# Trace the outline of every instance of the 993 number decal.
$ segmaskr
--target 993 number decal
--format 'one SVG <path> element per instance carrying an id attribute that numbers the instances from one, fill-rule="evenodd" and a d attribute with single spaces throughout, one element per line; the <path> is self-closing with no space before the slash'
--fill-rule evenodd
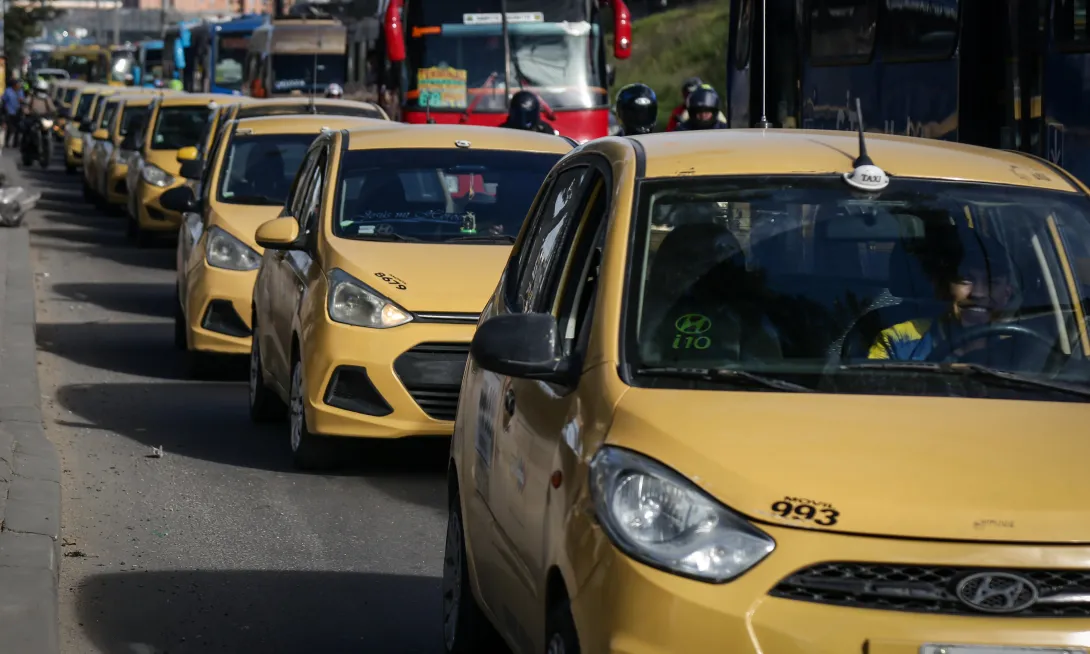
<path id="1" fill-rule="evenodd" d="M 802 498 L 785 496 L 785 498 L 772 504 L 770 510 L 785 519 L 812 523 L 819 526 L 827 527 L 837 525 L 840 514 L 831 504 Z"/>

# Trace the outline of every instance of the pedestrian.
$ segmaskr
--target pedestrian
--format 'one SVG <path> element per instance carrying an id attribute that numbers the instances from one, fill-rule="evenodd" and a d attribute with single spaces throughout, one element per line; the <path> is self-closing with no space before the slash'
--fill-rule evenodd
<path id="1" fill-rule="evenodd" d="M 0 98 L 0 103 L 3 107 L 5 135 L 4 142 L 5 147 L 14 147 L 18 146 L 19 133 L 20 111 L 25 96 L 20 87 L 20 80 L 12 79 Z"/>

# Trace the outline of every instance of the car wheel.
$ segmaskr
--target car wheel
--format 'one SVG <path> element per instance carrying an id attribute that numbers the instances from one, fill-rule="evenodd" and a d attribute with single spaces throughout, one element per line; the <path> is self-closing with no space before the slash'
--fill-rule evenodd
<path id="1" fill-rule="evenodd" d="M 176 289 L 175 304 L 174 329 L 174 343 L 176 348 L 183 351 L 188 350 L 187 332 L 186 319 L 181 304 L 180 295 Z"/>
<path id="2" fill-rule="evenodd" d="M 565 600 L 556 605 L 547 617 L 546 622 L 546 654 L 580 654 L 580 647 L 575 625 L 571 613 L 569 600 Z"/>
<path id="3" fill-rule="evenodd" d="M 253 422 L 258 423 L 271 422 L 283 418 L 285 408 L 279 397 L 266 385 L 259 346 L 255 319 L 251 346 L 249 368 L 249 398 L 250 416 Z"/>
<path id="4" fill-rule="evenodd" d="M 289 416 L 289 441 L 293 462 L 296 468 L 303 470 L 322 470 L 330 468 L 333 464 L 329 442 L 321 437 L 310 432 L 306 423 L 304 394 L 305 386 L 301 361 L 297 359 L 293 362 L 291 382 Z"/>
<path id="5" fill-rule="evenodd" d="M 84 177 L 82 184 L 82 194 L 83 198 L 86 202 L 93 203 L 95 200 L 93 192 L 91 188 Z"/>
<path id="6" fill-rule="evenodd" d="M 442 578 L 444 646 L 448 654 L 467 654 L 475 652 L 502 651 L 498 637 L 473 595 L 469 578 L 464 529 L 458 493 L 453 490 L 450 499 Z"/>

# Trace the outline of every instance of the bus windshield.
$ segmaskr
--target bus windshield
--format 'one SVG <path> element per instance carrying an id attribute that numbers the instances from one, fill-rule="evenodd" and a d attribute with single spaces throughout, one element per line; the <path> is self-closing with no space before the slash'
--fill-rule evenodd
<path id="1" fill-rule="evenodd" d="M 249 36 L 221 36 L 217 44 L 214 71 L 214 82 L 216 86 L 232 90 L 241 89 L 243 78 L 243 64 L 248 50 Z"/>
<path id="2" fill-rule="evenodd" d="M 344 55 L 328 54 L 274 54 L 272 58 L 273 90 L 279 93 L 285 93 L 297 90 L 301 92 L 322 91 L 331 83 L 344 84 L 346 64 Z"/>
<path id="3" fill-rule="evenodd" d="M 505 55 L 502 26 L 497 24 L 454 24 L 415 28 L 407 48 L 408 103 L 440 110 L 446 109 L 463 110 L 472 102 L 476 112 L 503 112 L 507 110 L 504 68 Z M 598 26 L 585 21 L 558 23 L 533 22 L 523 23 L 511 22 L 508 26 L 511 62 L 509 76 L 512 85 L 533 90 L 553 109 L 586 109 L 607 106 L 609 101 L 604 81 L 604 63 L 600 58 L 600 35 Z"/>

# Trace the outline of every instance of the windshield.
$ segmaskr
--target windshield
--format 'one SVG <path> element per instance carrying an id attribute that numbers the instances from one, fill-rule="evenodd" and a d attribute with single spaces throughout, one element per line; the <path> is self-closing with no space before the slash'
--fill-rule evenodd
<path id="1" fill-rule="evenodd" d="M 122 112 L 120 130 L 120 135 L 124 136 L 135 130 L 139 130 L 147 119 L 149 107 L 145 106 L 138 106 L 130 107 L 126 106 Z"/>
<path id="2" fill-rule="evenodd" d="M 504 66 L 505 57 L 501 25 L 445 24 L 432 30 L 426 27 L 413 32 L 417 37 L 409 39 L 407 75 L 408 100 L 410 105 L 430 106 L 434 109 L 464 110 L 472 102 L 474 112 L 507 112 Z M 513 87 L 533 89 L 552 109 L 581 109 L 608 106 L 609 100 L 604 81 L 604 62 L 599 59 L 600 39 L 597 25 L 586 22 L 569 23 L 510 23 L 508 27 L 511 58 L 510 80 Z"/>
<path id="3" fill-rule="evenodd" d="M 493 242 L 510 244 L 518 233 L 535 195 L 548 172 L 562 155 L 505 151 L 438 149 L 378 150 L 349 151 L 342 159 L 333 233 L 342 238 L 422 241 L 431 243 L 454 242 Z"/>
<path id="4" fill-rule="evenodd" d="M 86 117 L 96 96 L 93 94 L 82 94 L 76 107 L 74 115 L 77 120 L 81 120 Z"/>
<path id="5" fill-rule="evenodd" d="M 205 105 L 189 106 L 163 107 L 159 110 L 152 138 L 151 150 L 176 150 L 186 147 L 198 145 L 205 130 L 208 116 L 211 110 Z"/>
<path id="6" fill-rule="evenodd" d="M 237 136 L 229 144 L 221 170 L 217 200 L 222 203 L 279 206 L 284 204 L 295 175 L 309 147 L 316 137 L 316 134 L 279 134 L 277 135 Z"/>
<path id="7" fill-rule="evenodd" d="M 63 99 L 63 103 L 70 104 L 77 93 L 78 89 L 73 87 L 64 90 Z"/>
<path id="8" fill-rule="evenodd" d="M 329 83 L 344 84 L 346 63 L 344 55 L 324 54 L 275 54 L 271 56 L 273 79 L 273 92 L 286 93 L 297 90 L 302 92 L 317 91 L 324 92 Z"/>
<path id="9" fill-rule="evenodd" d="M 241 88 L 243 79 L 243 64 L 248 50 L 249 36 L 220 36 L 217 45 L 214 73 L 214 82 L 217 86 L 233 90 Z"/>
<path id="10" fill-rule="evenodd" d="M 722 178 L 714 180 L 653 180 L 641 183 L 630 322 L 625 338 L 629 361 L 635 368 L 727 369 L 772 375 L 830 392 L 996 396 L 996 389 L 983 390 L 919 368 L 932 364 L 972 364 L 1044 380 L 1090 386 L 1086 311 L 1090 306 L 1090 203 L 1076 194 L 963 183 L 897 180 L 875 199 L 857 198 L 839 178 Z M 648 384 L 682 384 L 651 375 Z"/>
<path id="11" fill-rule="evenodd" d="M 96 129 L 109 127 L 112 120 L 117 111 L 118 107 L 120 106 L 118 102 L 107 102 L 96 125 Z"/>

